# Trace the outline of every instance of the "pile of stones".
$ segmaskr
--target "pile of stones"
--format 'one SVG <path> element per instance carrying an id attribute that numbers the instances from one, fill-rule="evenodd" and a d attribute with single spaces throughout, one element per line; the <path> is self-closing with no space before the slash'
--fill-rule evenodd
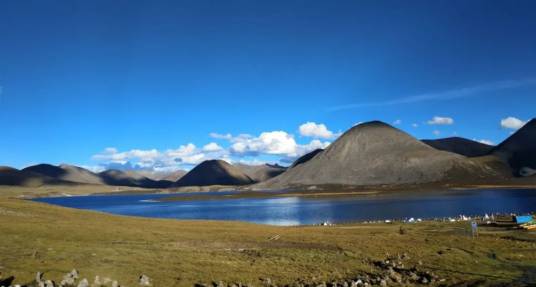
<path id="1" fill-rule="evenodd" d="M 405 253 L 401 256 L 385 258 L 385 260 L 373 261 L 373 265 L 380 271 L 374 275 L 367 274 L 357 279 L 361 279 L 363 283 L 369 283 L 370 285 L 391 286 L 405 286 L 409 284 L 414 285 L 422 284 L 423 285 L 442 283 L 446 281 L 435 274 L 433 272 L 421 270 L 416 266 L 406 267 L 403 260 L 410 258 Z M 423 263 L 419 261 L 419 266 Z"/>
<path id="2" fill-rule="evenodd" d="M 79 273 L 75 268 L 72 271 L 64 275 L 61 281 L 58 283 L 52 280 L 44 278 L 43 273 L 37 272 L 35 279 L 32 282 L 24 284 L 13 284 L 15 278 L 12 276 L 5 278 L 0 277 L 0 287 L 118 287 L 122 286 L 117 281 L 107 277 L 102 278 L 97 275 L 91 284 L 88 279 L 84 278 L 79 280 Z M 138 279 L 139 286 L 152 286 L 152 280 L 148 276 L 143 274 Z"/>
<path id="3" fill-rule="evenodd" d="M 368 261 L 373 268 L 373 271 L 355 277 L 350 279 L 342 279 L 330 282 L 314 282 L 300 281 L 289 284 L 279 285 L 269 278 L 260 278 L 260 283 L 254 286 L 273 287 L 349 287 L 372 286 L 404 286 L 427 285 L 431 284 L 436 285 L 445 285 L 446 280 L 429 271 L 422 270 L 416 266 L 407 267 L 404 262 L 411 258 L 406 254 L 394 256 L 389 256 L 385 259 L 376 261 L 372 260 Z M 255 285 L 253 284 L 247 284 L 240 282 L 227 283 L 222 281 L 209 283 L 197 283 L 194 287 L 250 287 Z M 419 260 L 418 265 L 423 265 Z"/>

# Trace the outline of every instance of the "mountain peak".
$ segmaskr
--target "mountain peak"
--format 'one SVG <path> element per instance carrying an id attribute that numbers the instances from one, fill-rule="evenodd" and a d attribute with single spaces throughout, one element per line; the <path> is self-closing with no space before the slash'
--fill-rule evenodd
<path id="1" fill-rule="evenodd" d="M 254 183 L 252 179 L 238 168 L 222 160 L 206 160 L 195 167 L 189 172 L 179 179 L 176 183 L 177 186 L 197 186 L 220 185 L 241 185 Z"/>

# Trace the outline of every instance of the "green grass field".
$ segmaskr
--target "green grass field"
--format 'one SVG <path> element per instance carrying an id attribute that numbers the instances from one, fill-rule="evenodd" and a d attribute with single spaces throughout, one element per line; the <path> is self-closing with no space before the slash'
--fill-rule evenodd
<path id="1" fill-rule="evenodd" d="M 405 253 L 410 256 L 406 263 L 433 272 L 445 280 L 444 285 L 481 280 L 490 285 L 501 282 L 521 284 L 536 281 L 536 235 L 521 231 L 483 228 L 479 238 L 473 239 L 467 235 L 468 223 L 449 223 L 427 222 L 403 225 L 404 235 L 400 231 L 400 224 L 360 224 L 323 227 L 276 227 L 235 222 L 185 221 L 117 216 L 94 212 L 58 207 L 17 198 L 21 195 L 52 195 L 59 191 L 71 194 L 86 193 L 94 187 L 14 188 L 2 187 L 0 193 L 0 271 L 4 277 L 14 274 L 17 283 L 31 282 L 37 271 L 45 272 L 45 277 L 57 280 L 65 273 L 74 268 L 91 281 L 97 275 L 115 279 L 127 286 L 136 286 L 139 274 L 146 274 L 154 280 L 154 286 L 191 286 L 195 283 L 216 281 L 248 283 L 261 286 L 260 278 L 269 278 L 277 284 L 290 284 L 297 281 L 318 282 L 352 278 L 360 274 L 378 272 L 370 261 L 384 259 L 388 256 Z"/>

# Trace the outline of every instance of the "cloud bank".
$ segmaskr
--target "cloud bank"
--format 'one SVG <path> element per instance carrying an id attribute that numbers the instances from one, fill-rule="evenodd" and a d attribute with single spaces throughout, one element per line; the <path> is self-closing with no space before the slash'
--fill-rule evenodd
<path id="1" fill-rule="evenodd" d="M 263 158 L 270 158 L 272 162 L 278 162 L 282 164 L 287 164 L 294 161 L 298 157 L 313 150 L 320 148 L 325 148 L 332 142 L 321 139 L 332 139 L 338 135 L 332 132 L 323 124 L 317 124 L 313 122 L 307 122 L 299 127 L 301 135 L 314 138 L 310 141 L 303 144 L 298 143 L 293 135 L 284 131 L 273 131 L 263 132 L 256 136 L 248 134 L 233 135 L 229 133 L 210 133 L 209 137 L 226 143 L 225 147 L 215 142 L 210 142 L 200 147 L 191 142 L 168 150 L 147 149 L 149 150 L 136 149 L 121 151 L 113 147 L 109 147 L 91 157 L 98 163 L 97 167 L 92 169 L 103 169 L 112 168 L 128 170 L 172 171 L 182 169 L 189 169 L 205 160 L 220 159 L 230 162 L 261 164 L 266 162 Z"/>

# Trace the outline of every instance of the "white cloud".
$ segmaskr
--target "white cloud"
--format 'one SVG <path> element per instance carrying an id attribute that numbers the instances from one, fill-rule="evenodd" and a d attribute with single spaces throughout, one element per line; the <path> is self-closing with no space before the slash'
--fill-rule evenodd
<path id="1" fill-rule="evenodd" d="M 299 145 L 297 151 L 297 156 L 300 156 L 310 152 L 311 151 L 318 149 L 324 149 L 328 147 L 331 143 L 326 141 L 323 142 L 317 139 L 316 139 L 314 140 L 313 140 L 309 143 L 305 145 Z"/>
<path id="2" fill-rule="evenodd" d="M 437 136 L 438 136 L 442 133 L 438 130 L 434 130 L 432 133 Z"/>
<path id="3" fill-rule="evenodd" d="M 495 145 L 494 142 L 493 142 L 489 140 L 483 139 L 478 140 L 474 139 L 477 141 L 483 144 L 491 145 Z"/>
<path id="4" fill-rule="evenodd" d="M 266 154 L 279 155 L 295 154 L 296 150 L 297 144 L 293 136 L 283 131 L 274 131 L 261 133 L 259 137 L 241 136 L 231 139 L 232 142 L 234 142 L 231 146 L 231 152 L 238 154 L 257 154 L 262 153 Z"/>
<path id="5" fill-rule="evenodd" d="M 129 151 L 123 152 L 118 152 L 117 148 L 110 147 L 92 157 L 95 160 L 100 161 L 104 161 L 113 163 L 124 164 L 130 160 L 134 158 L 138 160 L 142 164 L 152 164 L 161 154 L 155 149 L 148 150 L 144 150 L 134 149 Z"/>
<path id="6" fill-rule="evenodd" d="M 164 151 L 159 151 L 155 149 L 146 150 L 136 149 L 120 152 L 115 148 L 107 148 L 103 151 L 93 156 L 92 159 L 100 163 L 101 166 L 118 168 L 123 169 L 144 169 L 157 171 L 161 170 L 165 170 L 169 171 L 187 168 L 188 166 L 195 165 L 205 160 L 212 159 L 226 159 L 228 156 L 228 152 L 218 145 L 214 143 L 210 143 L 201 148 L 197 148 L 192 142 L 185 145 L 182 145 L 175 149 L 168 149 Z"/>
<path id="7" fill-rule="evenodd" d="M 327 125 L 322 124 L 318 124 L 314 122 L 307 122 L 301 125 L 300 125 L 299 129 L 300 135 L 308 137 L 320 138 L 329 139 L 335 137 L 336 135 L 325 126 Z"/>
<path id="8" fill-rule="evenodd" d="M 203 151 L 210 152 L 214 152 L 223 150 L 223 148 L 216 143 L 214 142 L 210 142 L 212 143 L 207 144 L 203 147 Z"/>
<path id="9" fill-rule="evenodd" d="M 454 122 L 453 118 L 447 117 L 434 116 L 433 119 L 428 121 L 427 123 L 430 125 L 452 125 Z"/>
<path id="10" fill-rule="evenodd" d="M 524 126 L 527 122 L 528 121 L 523 121 L 517 118 L 513 117 L 510 116 L 501 120 L 500 123 L 501 127 L 507 129 L 511 129 L 516 130 Z"/>
<path id="11" fill-rule="evenodd" d="M 298 144 L 294 138 L 294 136 L 283 131 L 273 131 L 269 132 L 263 132 L 257 137 L 244 134 L 228 139 L 231 144 L 229 150 L 232 155 L 239 157 L 267 155 L 272 155 L 283 156 L 283 159 L 294 158 L 298 157 L 313 150 L 320 148 L 325 148 L 331 143 L 328 141 L 322 141 L 318 139 L 314 139 L 305 144 Z"/>
<path id="12" fill-rule="evenodd" d="M 212 132 L 208 135 L 212 138 L 219 139 L 223 139 L 228 140 L 232 138 L 232 135 L 229 133 L 225 134 L 221 134 Z"/>
<path id="13" fill-rule="evenodd" d="M 393 122 L 394 125 L 398 125 L 402 124 L 402 120 L 398 119 Z"/>
<path id="14" fill-rule="evenodd" d="M 416 123 L 413 123 L 412 126 L 414 128 L 416 128 L 420 126 Z"/>
<path id="15" fill-rule="evenodd" d="M 112 168 L 133 170 L 156 171 L 171 171 L 181 169 L 188 169 L 206 160 L 215 159 L 221 159 L 231 163 L 237 162 L 263 163 L 271 161 L 287 162 L 313 150 L 320 148 L 325 148 L 331 143 L 316 138 L 307 143 L 299 144 L 293 135 L 283 131 L 266 131 L 256 136 L 248 134 L 240 134 L 235 136 L 230 134 L 209 133 L 210 137 L 227 141 L 226 145 L 219 145 L 222 143 L 211 142 L 199 147 L 192 143 L 181 145 L 176 148 L 164 150 L 150 149 L 134 149 L 120 152 L 117 148 L 110 147 L 94 155 L 92 159 L 98 163 L 98 168 L 93 169 Z M 307 129 L 313 136 L 336 136 L 324 126 L 313 123 L 317 129 L 312 131 Z"/>

